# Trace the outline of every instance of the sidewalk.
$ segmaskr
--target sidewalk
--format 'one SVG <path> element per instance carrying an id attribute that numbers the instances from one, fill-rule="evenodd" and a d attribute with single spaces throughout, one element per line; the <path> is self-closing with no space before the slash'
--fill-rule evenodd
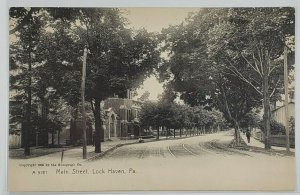
<path id="1" fill-rule="evenodd" d="M 125 145 L 134 144 L 138 144 L 139 140 L 137 139 L 122 140 L 118 139 L 114 139 L 113 141 L 106 141 L 101 143 L 101 153 L 95 153 L 94 150 L 95 150 L 94 146 L 88 145 L 87 148 L 87 159 L 82 159 L 82 150 L 83 150 L 81 146 L 76 147 L 72 147 L 54 148 L 31 147 L 31 154 L 29 157 L 25 157 L 23 153 L 24 153 L 24 149 L 21 148 L 17 149 L 10 149 L 9 152 L 10 159 L 23 160 L 27 161 L 30 159 L 40 162 L 54 162 L 61 163 L 59 162 L 68 163 L 74 163 L 81 162 L 94 159 L 104 155 L 108 152 L 118 147 Z M 167 137 L 165 136 L 160 136 L 160 139 L 156 141 L 156 137 L 153 138 L 143 139 L 145 143 L 147 142 L 160 141 L 178 139 L 184 139 L 192 136 L 188 136 L 182 135 L 182 137 L 176 136 L 175 138 L 172 136 Z"/>
<path id="2" fill-rule="evenodd" d="M 120 146 L 128 144 L 138 143 L 138 139 L 126 140 L 122 140 L 116 139 L 118 140 L 110 141 L 106 141 L 101 143 L 101 153 L 95 153 L 94 150 L 94 146 L 88 145 L 87 148 L 87 159 L 83 159 L 82 156 L 82 147 L 58 148 L 31 148 L 32 156 L 28 157 L 29 158 L 24 157 L 22 158 L 16 157 L 17 155 L 16 153 L 21 153 L 19 154 L 23 155 L 23 149 L 13 149 L 10 151 L 11 155 L 9 156 L 14 157 L 10 159 L 18 159 L 27 160 L 31 159 L 35 161 L 42 162 L 55 162 L 72 163 L 81 162 L 86 160 L 91 159 L 97 156 L 105 154 L 108 151 Z"/>
<path id="3" fill-rule="evenodd" d="M 250 142 L 250 143 L 247 142 L 247 138 L 245 134 L 241 133 L 241 135 L 240 133 L 241 137 L 249 147 L 250 146 L 261 148 L 265 148 L 265 147 L 264 143 L 261 142 L 257 140 L 253 137 L 251 135 Z M 271 147 L 273 150 L 284 151 L 287 149 L 284 147 L 279 147 L 273 146 Z M 290 148 L 291 153 L 292 152 L 295 152 L 295 149 L 294 148 Z"/>

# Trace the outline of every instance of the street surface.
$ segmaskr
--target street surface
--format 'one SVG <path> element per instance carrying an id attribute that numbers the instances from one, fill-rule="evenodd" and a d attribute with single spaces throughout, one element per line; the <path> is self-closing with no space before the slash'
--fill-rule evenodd
<path id="1" fill-rule="evenodd" d="M 129 186 L 120 180 L 118 184 L 120 189 L 158 189 L 183 190 L 293 190 L 295 187 L 295 181 L 296 173 L 294 156 L 288 156 L 283 153 L 271 152 L 265 152 L 263 148 L 260 150 L 250 149 L 250 151 L 233 149 L 226 147 L 233 138 L 233 131 L 228 131 L 174 140 L 167 140 L 129 145 L 118 148 L 108 153 L 104 156 L 86 165 L 92 167 L 116 167 L 120 169 L 133 168 L 140 174 L 138 178 L 128 177 L 134 181 Z M 119 178 L 115 178 L 117 182 Z"/>
<path id="2" fill-rule="evenodd" d="M 168 159 L 172 160 L 175 158 L 183 158 L 190 157 L 199 158 L 222 157 L 240 156 L 241 157 L 255 157 L 263 155 L 256 152 L 243 150 L 232 149 L 227 146 L 233 138 L 233 131 L 228 131 L 211 134 L 201 135 L 193 137 L 187 137 L 183 136 L 182 139 L 178 139 L 172 140 L 172 138 L 168 140 L 164 139 L 155 142 L 143 143 L 136 144 L 124 146 L 116 149 L 102 157 L 101 156 L 101 160 L 127 160 L 136 159 L 159 158 Z M 276 153 L 271 153 L 270 155 L 283 155 Z"/>
<path id="3" fill-rule="evenodd" d="M 58 164 L 60 162 L 59 153 L 50 154 L 43 157 L 28 159 L 10 159 L 9 167 L 13 177 L 9 180 L 15 184 L 22 183 L 25 178 L 33 177 L 39 179 L 33 180 L 28 180 L 28 189 L 33 190 L 38 190 L 40 186 L 50 185 L 49 189 L 54 189 L 58 191 L 62 191 L 72 189 L 67 191 L 102 191 L 114 189 L 123 191 L 130 190 L 215 190 L 253 190 L 257 191 L 294 190 L 296 183 L 296 178 L 295 159 L 294 155 L 287 155 L 278 151 L 266 152 L 261 147 L 259 151 L 253 147 L 249 150 L 238 150 L 227 147 L 233 137 L 232 131 L 228 131 L 217 133 L 179 139 L 172 139 L 142 143 L 136 143 L 120 147 L 108 152 L 97 159 L 90 161 L 75 160 L 74 155 L 80 157 L 80 152 L 76 153 L 77 149 L 70 153 L 64 157 L 64 163 L 68 164 L 74 162 L 75 165 L 70 167 L 47 167 L 25 168 L 20 166 L 20 164 L 40 163 L 45 162 Z M 47 171 L 47 176 L 38 176 L 31 174 L 34 169 Z M 48 178 L 55 178 L 49 183 Z M 75 163 L 80 162 L 81 166 Z M 75 176 L 72 172 L 76 172 Z"/>
<path id="4" fill-rule="evenodd" d="M 135 159 L 160 158 L 165 158 L 173 160 L 175 158 L 183 158 L 188 157 L 205 158 L 205 156 L 210 155 L 224 156 L 229 155 L 248 155 L 237 151 L 235 153 L 229 150 L 224 149 L 219 147 L 216 143 L 218 135 L 212 134 L 200 136 L 193 137 L 189 137 L 181 139 L 173 140 L 163 140 L 155 142 L 135 144 L 122 147 L 115 150 L 109 153 L 102 158 L 106 160 L 115 159 L 117 160 L 122 159 L 126 160 Z M 232 136 L 228 135 L 231 140 Z"/>

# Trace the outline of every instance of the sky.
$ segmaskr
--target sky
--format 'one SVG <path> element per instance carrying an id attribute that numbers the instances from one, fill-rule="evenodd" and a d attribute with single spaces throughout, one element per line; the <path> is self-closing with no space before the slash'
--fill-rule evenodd
<path id="1" fill-rule="evenodd" d="M 170 25 L 176 25 L 181 23 L 187 17 L 189 13 L 200 9 L 194 8 L 127 8 L 123 10 L 124 17 L 128 19 L 131 28 L 136 29 L 145 28 L 149 32 L 161 32 L 162 28 L 166 28 Z M 158 82 L 154 75 L 152 75 L 144 81 L 143 85 L 137 90 L 138 95 L 135 98 L 135 99 L 141 96 L 146 90 L 150 92 L 149 100 L 157 100 L 157 96 L 163 92 L 163 84 Z"/>
<path id="2" fill-rule="evenodd" d="M 193 12 L 199 10 L 199 8 L 127 8 L 123 10 L 125 11 L 124 16 L 128 19 L 131 24 L 130 26 L 131 26 L 138 29 L 139 28 L 144 28 L 148 30 L 150 32 L 160 32 L 162 28 L 166 28 L 170 25 L 174 25 L 179 24 L 187 17 L 190 12 Z"/>

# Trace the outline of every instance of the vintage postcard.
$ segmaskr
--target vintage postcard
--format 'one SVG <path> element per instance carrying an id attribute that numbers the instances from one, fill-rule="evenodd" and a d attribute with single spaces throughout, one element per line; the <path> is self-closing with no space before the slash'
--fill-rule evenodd
<path id="1" fill-rule="evenodd" d="M 84 192 L 149 191 L 296 191 L 295 129 L 295 9 L 290 7 L 196 8 L 126 8 L 10 7 L 9 12 L 9 85 L 8 175 L 8 192 Z"/>

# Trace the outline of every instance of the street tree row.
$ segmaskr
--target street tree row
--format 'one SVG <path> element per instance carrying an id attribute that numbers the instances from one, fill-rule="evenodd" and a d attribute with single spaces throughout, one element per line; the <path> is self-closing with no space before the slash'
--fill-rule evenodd
<path id="1" fill-rule="evenodd" d="M 202 106 L 196 106 L 192 107 L 184 104 L 175 103 L 176 94 L 171 91 L 166 90 L 162 96 L 160 97 L 159 101 L 145 101 L 139 114 L 141 128 L 146 129 L 157 129 L 157 139 L 159 139 L 160 132 L 159 131 L 160 127 L 164 127 L 167 131 L 167 135 L 169 135 L 172 128 L 174 138 L 176 134 L 176 130 L 179 130 L 180 134 L 179 134 L 181 138 L 184 129 L 187 132 L 195 134 L 195 129 L 197 135 L 200 133 L 206 133 L 214 131 L 226 127 L 226 122 L 224 117 L 222 113 L 214 109 L 209 111 Z"/>
<path id="2" fill-rule="evenodd" d="M 10 67 L 11 73 L 10 90 L 17 90 L 16 100 L 27 106 L 25 110 L 18 118 L 23 124 L 25 155 L 30 155 L 30 133 L 33 128 L 34 121 L 32 105 L 37 101 L 52 111 L 52 116 L 57 116 L 60 111 L 57 107 L 58 102 L 63 102 L 72 108 L 71 117 L 76 117 L 79 110 L 81 73 L 83 50 L 87 48 L 86 90 L 86 100 L 90 105 L 94 115 L 95 131 L 95 152 L 101 152 L 101 143 L 104 139 L 104 132 L 102 123 L 100 102 L 111 96 L 116 95 L 125 98 L 127 89 L 134 89 L 140 85 L 146 77 L 150 75 L 153 69 L 159 62 L 159 52 L 157 48 L 157 37 L 143 29 L 135 31 L 126 27 L 128 22 L 122 15 L 120 9 L 92 8 L 10 8 L 10 34 L 11 38 L 10 51 Z M 46 113 L 48 118 L 51 113 Z M 53 119 L 54 123 L 59 121 Z"/>
<path id="3" fill-rule="evenodd" d="M 234 127 L 236 144 L 240 146 L 240 137 L 239 133 L 240 123 L 249 112 L 256 108 L 263 108 L 264 115 L 265 143 L 265 148 L 270 149 L 270 121 L 271 117 L 270 102 L 275 102 L 280 99 L 283 92 L 283 57 L 284 47 L 288 48 L 288 68 L 293 69 L 294 58 L 295 16 L 295 10 L 291 8 L 222 8 L 218 9 L 203 9 L 189 17 L 181 24 L 164 29 L 161 34 L 162 50 L 170 55 L 160 67 L 160 79 L 169 82 L 169 87 L 181 94 L 181 99 L 192 106 L 201 105 L 208 107 L 214 107 L 223 112 L 224 116 Z"/>

